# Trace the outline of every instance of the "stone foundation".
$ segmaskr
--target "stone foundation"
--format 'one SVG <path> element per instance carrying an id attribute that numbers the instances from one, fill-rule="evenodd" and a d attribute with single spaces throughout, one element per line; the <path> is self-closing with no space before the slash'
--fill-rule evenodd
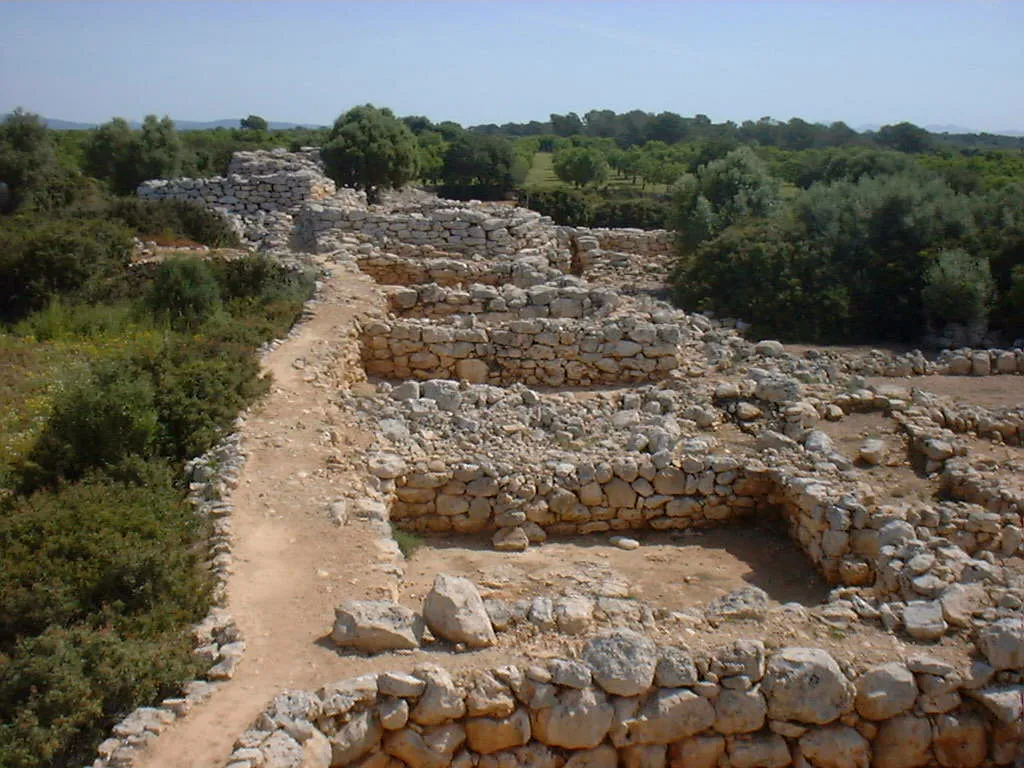
<path id="1" fill-rule="evenodd" d="M 813 766 L 820 768 L 875 765 L 882 767 L 1011 765 L 1020 756 L 1022 687 L 1019 670 L 1005 670 L 1024 653 L 1024 633 L 1006 625 L 980 638 L 983 658 L 968 670 L 924 655 L 861 669 L 840 666 L 824 649 L 792 647 L 770 650 L 757 640 L 738 640 L 708 653 L 692 653 L 679 646 L 660 646 L 625 629 L 589 637 L 578 658 L 558 658 L 460 673 L 457 678 L 438 665 L 422 665 L 409 674 L 386 671 L 326 685 L 317 691 L 286 691 L 278 695 L 248 731 L 238 739 L 227 768 L 302 766 L 309 768 L 375 767 L 544 768 L 684 768 Z"/>
<path id="2" fill-rule="evenodd" d="M 652 381 L 663 378 L 680 366 L 679 351 L 682 333 L 678 324 L 659 324 L 624 318 L 601 323 L 549 319 L 519 320 L 483 327 L 452 327 L 427 321 L 395 320 L 367 322 L 363 328 L 363 362 L 368 374 L 390 378 L 427 380 L 436 378 L 465 379 L 474 383 L 510 384 L 514 382 L 551 386 Z"/>

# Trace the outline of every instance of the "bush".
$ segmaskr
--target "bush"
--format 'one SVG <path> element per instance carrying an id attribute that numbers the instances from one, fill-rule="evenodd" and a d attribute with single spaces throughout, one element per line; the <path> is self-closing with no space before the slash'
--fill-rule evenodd
<path id="1" fill-rule="evenodd" d="M 159 236 L 172 239 L 185 239 L 215 248 L 236 247 L 240 244 L 238 235 L 222 215 L 199 204 L 187 201 L 167 200 L 154 201 L 131 198 L 124 198 L 112 201 L 106 209 L 98 211 L 92 215 L 106 216 L 121 222 L 140 236 Z"/>
<path id="2" fill-rule="evenodd" d="M 161 454 L 176 460 L 182 460 L 201 454 L 227 433 L 238 413 L 266 391 L 268 382 L 260 377 L 259 365 L 249 346 L 209 339 L 180 338 L 170 340 L 160 348 L 138 353 L 131 364 L 151 378 L 155 394 L 154 403 L 159 419 L 158 443 Z"/>
<path id="3" fill-rule="evenodd" d="M 994 283 L 987 260 L 974 257 L 961 249 L 941 250 L 925 274 L 925 286 L 921 292 L 922 303 L 928 319 L 936 328 L 950 323 L 982 326 L 986 324 L 995 289 Z"/>
<path id="4" fill-rule="evenodd" d="M 648 199 L 630 200 L 603 200 L 594 207 L 591 226 L 613 228 L 628 227 L 644 229 L 665 229 L 670 207 L 666 201 Z"/>
<path id="5" fill-rule="evenodd" d="M 0 765 L 25 768 L 86 762 L 104 730 L 135 707 L 171 693 L 175 686 L 195 675 L 188 625 L 198 620 L 208 609 L 209 586 L 193 550 L 200 533 L 196 517 L 171 485 L 169 468 L 154 464 L 145 473 L 145 485 L 121 483 L 95 475 L 76 485 L 8 500 L 0 511 L 0 672 Z"/>
<path id="6" fill-rule="evenodd" d="M 555 189 L 557 190 L 533 192 L 524 197 L 524 202 L 529 208 L 552 218 L 556 224 L 567 226 L 590 226 L 593 218 L 593 204 L 590 198 L 582 192 L 572 189 Z"/>
<path id="7" fill-rule="evenodd" d="M 156 316 L 167 319 L 173 327 L 181 329 L 193 328 L 219 311 L 221 307 L 220 289 L 211 269 L 203 259 L 196 257 L 177 257 L 164 262 L 158 267 L 145 302 Z"/>
<path id="8" fill-rule="evenodd" d="M 158 430 L 158 414 L 151 380 L 141 377 L 121 360 L 99 364 L 70 381 L 56 396 L 52 412 L 36 445 L 29 456 L 28 486 L 61 479 L 77 479 L 90 469 L 113 467 L 131 456 L 153 456 Z"/>
<path id="9" fill-rule="evenodd" d="M 95 299 L 110 291 L 110 283 L 115 283 L 126 274 L 132 251 L 131 233 L 116 223 L 100 221 L 70 221 L 64 220 L 42 221 L 35 218 L 20 217 L 8 221 L 0 232 L 0 273 L 4 278 L 0 283 L 0 316 L 8 320 L 13 320 L 43 306 L 55 295 Z"/>

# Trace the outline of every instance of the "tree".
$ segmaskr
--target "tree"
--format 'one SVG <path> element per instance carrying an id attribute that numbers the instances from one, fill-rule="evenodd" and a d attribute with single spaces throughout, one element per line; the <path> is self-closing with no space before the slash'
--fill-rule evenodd
<path id="1" fill-rule="evenodd" d="M 451 194 L 495 197 L 506 192 L 522 182 L 528 170 L 525 160 L 517 154 L 511 141 L 502 137 L 463 132 L 448 146 L 444 156 L 443 178 L 447 189 L 445 194 Z"/>
<path id="2" fill-rule="evenodd" d="M 925 274 L 925 285 L 920 295 L 929 322 L 935 328 L 951 323 L 984 327 L 994 298 L 995 286 L 987 260 L 972 256 L 962 249 L 941 250 Z"/>
<path id="3" fill-rule="evenodd" d="M 45 196 L 45 188 L 59 172 L 56 155 L 47 126 L 38 115 L 26 112 L 19 108 L 14 110 L 0 126 L 0 182 L 6 183 L 8 187 L 6 207 L 0 207 L 0 212 L 14 210 L 38 196 Z"/>
<path id="4" fill-rule="evenodd" d="M 244 129 L 260 131 L 264 131 L 268 129 L 268 122 L 261 116 L 250 114 L 249 116 L 240 120 L 240 127 Z"/>
<path id="5" fill-rule="evenodd" d="M 909 122 L 902 122 L 897 124 L 881 126 L 874 140 L 880 145 L 906 153 L 920 153 L 928 151 L 933 145 L 932 135 L 928 131 Z"/>
<path id="6" fill-rule="evenodd" d="M 340 185 L 366 190 L 369 201 L 376 202 L 382 189 L 399 187 L 415 178 L 418 171 L 418 150 L 415 138 L 410 129 L 387 108 L 380 109 L 368 104 L 351 109 L 337 118 L 321 152 L 327 175 Z"/>
<path id="7" fill-rule="evenodd" d="M 679 236 L 679 241 L 684 250 L 690 249 L 743 219 L 768 216 L 779 199 L 779 181 L 771 176 L 764 164 L 749 147 L 740 147 L 722 158 L 709 163 L 695 174 L 686 174 L 680 178 L 673 190 L 673 205 L 672 222 Z"/>
<path id="8" fill-rule="evenodd" d="M 93 130 L 86 141 L 84 151 L 86 172 L 94 177 L 108 181 L 116 194 L 131 195 L 143 181 L 159 178 L 172 178 L 181 175 L 186 151 L 170 117 L 159 119 L 154 115 L 147 115 L 140 131 L 133 131 L 127 121 L 122 118 L 115 118 Z"/>
<path id="9" fill-rule="evenodd" d="M 581 187 L 587 184 L 600 184 L 607 179 L 609 171 L 608 163 L 603 154 L 595 148 L 573 147 L 555 153 L 553 159 L 553 169 L 560 180 Z"/>
<path id="10" fill-rule="evenodd" d="M 554 134 L 561 137 L 567 137 L 579 134 L 583 132 L 583 122 L 575 112 L 571 112 L 566 115 L 552 114 L 550 116 L 551 129 Z"/>

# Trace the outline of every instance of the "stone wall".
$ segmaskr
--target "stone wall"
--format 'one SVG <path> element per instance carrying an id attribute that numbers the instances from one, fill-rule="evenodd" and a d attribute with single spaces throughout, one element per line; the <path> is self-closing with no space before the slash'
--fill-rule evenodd
<path id="1" fill-rule="evenodd" d="M 524 289 L 511 284 L 497 285 L 472 284 L 465 288 L 445 287 L 432 283 L 390 289 L 388 293 L 390 311 L 397 316 L 409 316 L 429 318 L 442 318 L 457 314 L 472 314 L 491 322 L 504 320 L 546 318 L 583 318 L 610 311 L 618 303 L 618 294 L 607 289 L 587 284 L 571 276 L 565 276 L 554 281 Z"/>
<path id="2" fill-rule="evenodd" d="M 337 193 L 334 182 L 323 174 L 318 164 L 319 151 L 312 150 L 298 153 L 268 151 L 238 152 L 232 158 L 227 176 L 206 178 L 182 178 L 171 180 L 158 179 L 143 182 L 136 191 L 140 198 L 150 200 L 170 199 L 192 201 L 233 214 L 250 214 L 258 212 L 295 212 L 304 202 L 331 197 Z"/>
<path id="3" fill-rule="evenodd" d="M 437 255 L 432 246 L 424 246 L 422 251 L 411 256 L 398 255 L 364 244 L 358 258 L 359 268 L 379 283 L 385 285 L 411 285 L 415 286 L 432 283 L 447 287 L 452 287 L 476 284 L 495 286 L 509 284 L 522 288 L 547 282 L 564 273 L 551 266 L 546 258 L 535 256 L 518 257 L 514 260 L 488 260 Z"/>
<path id="4" fill-rule="evenodd" d="M 596 249 L 652 257 L 668 255 L 673 251 L 673 234 L 667 230 L 644 230 L 632 228 L 611 228 L 562 227 L 563 231 L 576 242 L 581 252 Z"/>
<path id="5" fill-rule="evenodd" d="M 518 467 L 507 473 L 468 459 L 430 468 L 426 463 L 410 468 L 395 456 L 370 468 L 380 476 L 382 466 L 390 467 L 395 490 L 391 518 L 397 526 L 410 531 L 471 533 L 499 531 L 495 541 L 509 540 L 509 529 L 521 528 L 527 539 L 541 540 L 548 535 L 560 536 L 647 529 L 664 531 L 711 527 L 755 515 L 772 514 L 782 519 L 794 540 L 830 581 L 861 585 L 872 583 L 879 549 L 877 530 L 890 519 L 873 517 L 853 497 L 812 478 L 794 476 L 766 467 L 759 459 L 717 455 L 672 457 L 660 455 L 562 463 L 555 471 L 541 467 Z"/>
<path id="6" fill-rule="evenodd" d="M 460 253 L 476 253 L 493 257 L 505 257 L 529 251 L 545 256 L 555 266 L 567 272 L 571 257 L 569 251 L 560 245 L 555 228 L 547 218 L 527 209 L 498 205 L 460 203 L 453 201 L 442 201 L 421 211 L 391 210 L 380 207 L 359 208 L 334 199 L 305 205 L 296 220 L 300 238 L 307 248 L 319 252 L 330 249 L 336 233 L 355 232 L 369 236 L 382 245 L 401 243 L 417 246 L 429 245 L 442 250 Z"/>
<path id="7" fill-rule="evenodd" d="M 384 671 L 326 685 L 315 692 L 292 690 L 280 693 L 236 743 L 227 768 L 303 766 L 313 768 L 412 766 L 423 768 L 666 768 L 744 768 L 798 766 L 826 768 L 1010 765 L 1021 755 L 1021 664 L 1024 657 L 1024 631 L 1007 619 L 986 629 L 977 640 L 982 659 L 967 669 L 923 655 L 868 667 L 841 666 L 826 650 L 804 647 L 766 648 L 761 641 L 740 639 L 706 652 L 692 652 L 681 645 L 658 645 L 643 636 L 622 629 L 589 636 L 577 658 L 553 658 L 529 663 L 463 671 L 455 677 L 439 665 L 425 664 L 408 673 Z"/>
<path id="8" fill-rule="evenodd" d="M 841 363 L 851 372 L 870 376 L 903 377 L 930 375 L 971 376 L 1008 375 L 1024 373 L 1024 349 L 963 349 L 945 350 L 938 355 L 934 361 L 926 359 L 920 350 L 895 356 L 881 350 L 858 357 L 844 356 Z"/>
<path id="9" fill-rule="evenodd" d="M 658 324 L 626 318 L 598 322 L 545 319 L 511 321 L 485 327 L 451 327 L 421 320 L 393 320 L 368 322 L 363 328 L 363 359 L 367 374 L 392 378 L 432 379 L 437 378 L 465 379 L 473 383 L 510 384 L 516 382 L 551 386 L 648 381 L 661 379 L 680 366 L 679 347 L 683 336 L 678 324 Z"/>

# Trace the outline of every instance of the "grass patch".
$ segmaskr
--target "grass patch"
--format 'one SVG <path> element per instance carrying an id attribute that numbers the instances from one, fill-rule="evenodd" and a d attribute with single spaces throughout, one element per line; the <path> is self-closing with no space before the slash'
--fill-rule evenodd
<path id="1" fill-rule="evenodd" d="M 400 551 L 407 560 L 412 558 L 416 551 L 420 548 L 425 545 L 424 539 L 417 534 L 399 529 L 392 524 L 391 528 L 393 537 Z"/>

